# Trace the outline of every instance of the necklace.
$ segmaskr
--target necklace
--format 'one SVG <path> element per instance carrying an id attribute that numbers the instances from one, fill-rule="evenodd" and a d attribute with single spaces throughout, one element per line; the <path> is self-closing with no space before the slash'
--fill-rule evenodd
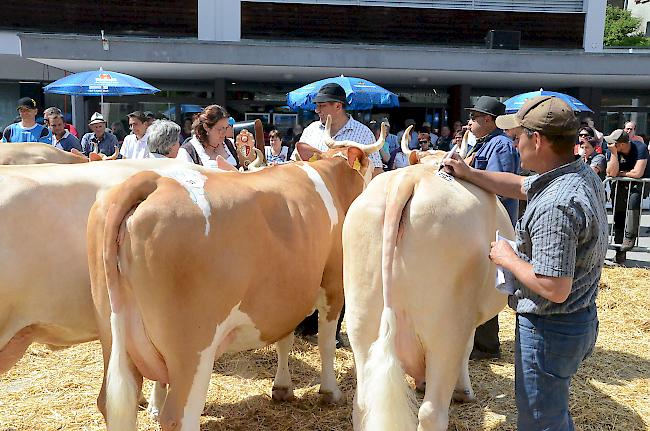
<path id="1" fill-rule="evenodd" d="M 218 151 L 218 150 L 221 145 L 219 145 L 215 146 L 210 144 L 211 143 L 206 143 L 207 146 L 213 149 L 214 152 Z"/>

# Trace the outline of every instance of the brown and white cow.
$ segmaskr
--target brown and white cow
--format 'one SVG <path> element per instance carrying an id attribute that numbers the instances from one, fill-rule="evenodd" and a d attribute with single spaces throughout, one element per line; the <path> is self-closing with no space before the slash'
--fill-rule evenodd
<path id="1" fill-rule="evenodd" d="M 507 213 L 494 196 L 473 185 L 437 174 L 437 169 L 423 163 L 381 175 L 375 179 L 350 207 L 343 227 L 344 273 L 347 329 L 357 368 L 357 385 L 353 417 L 354 429 L 358 431 L 443 431 L 447 429 L 450 398 L 467 401 L 474 398 L 468 371 L 468 361 L 475 327 L 497 314 L 506 305 L 506 296 L 495 289 L 495 267 L 488 258 L 489 247 L 498 229 L 504 237 L 513 238 L 514 234 Z M 424 400 L 416 417 L 415 398 L 405 379 L 405 373 L 413 377 L 419 385 L 426 383 Z"/>
<path id="2" fill-rule="evenodd" d="M 382 145 L 386 130 L 374 145 L 337 148 L 324 153 L 303 154 L 303 159 L 321 158 L 313 162 L 296 162 L 246 174 L 235 172 L 203 175 L 189 170 L 172 173 L 141 172 L 102 196 L 90 212 L 88 232 L 89 258 L 93 296 L 97 311 L 105 363 L 105 380 L 98 402 L 106 417 L 108 431 L 136 430 L 136 399 L 143 376 L 168 385 L 169 391 L 159 418 L 163 430 L 198 431 L 213 363 L 223 352 L 253 349 L 276 343 L 279 362 L 272 393 L 274 399 L 287 400 L 294 396 L 287 362 L 295 327 L 317 307 L 320 313 L 318 341 L 322 364 L 320 392 L 326 402 L 340 402 L 343 393 L 338 389 L 333 365 L 337 319 L 343 304 L 341 228 L 348 207 L 370 180 L 373 171 L 366 154 L 377 151 Z M 271 255 L 275 264 L 271 270 L 267 264 Z"/>
<path id="3" fill-rule="evenodd" d="M 21 357 L 32 341 L 57 346 L 68 346 L 95 339 L 98 335 L 90 289 L 90 281 L 87 258 L 86 231 L 88 213 L 98 194 L 142 170 L 181 167 L 202 171 L 206 169 L 171 159 L 150 159 L 146 160 L 120 160 L 101 163 L 60 165 L 0 166 L 0 374 L 12 367 Z"/>

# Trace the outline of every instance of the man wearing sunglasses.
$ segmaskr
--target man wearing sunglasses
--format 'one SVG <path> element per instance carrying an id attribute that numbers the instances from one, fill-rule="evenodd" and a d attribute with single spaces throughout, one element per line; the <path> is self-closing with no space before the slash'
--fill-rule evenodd
<path id="1" fill-rule="evenodd" d="M 510 138 L 496 125 L 495 120 L 497 116 L 505 114 L 505 105 L 495 98 L 488 96 L 481 96 L 471 108 L 467 108 L 470 119 L 468 125 L 472 133 L 476 138 L 476 143 L 470 150 L 466 160 L 471 167 L 480 170 L 499 172 L 519 173 L 519 155 Z M 470 359 L 488 359 L 500 357 L 500 344 L 498 336 L 499 329 L 498 316 L 494 317 L 476 329 L 474 347 Z M 507 210 L 513 226 L 517 222 L 518 200 L 499 196 L 499 199 Z"/>

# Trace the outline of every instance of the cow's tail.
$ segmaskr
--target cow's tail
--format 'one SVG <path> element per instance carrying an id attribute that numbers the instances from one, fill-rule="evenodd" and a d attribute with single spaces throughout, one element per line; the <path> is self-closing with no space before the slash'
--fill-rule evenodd
<path id="1" fill-rule="evenodd" d="M 128 313 L 129 307 L 126 303 L 127 294 L 120 283 L 118 263 L 118 246 L 120 230 L 124 220 L 131 211 L 150 194 L 155 190 L 157 175 L 148 171 L 137 175 L 109 192 L 105 200 L 109 204 L 104 229 L 103 255 L 107 286 L 111 307 L 111 331 L 112 341 L 111 352 L 106 375 L 106 413 L 107 431 L 135 431 L 137 427 L 137 409 L 140 385 L 136 381 L 133 373 L 135 367 L 128 353 L 126 344 Z"/>
<path id="2" fill-rule="evenodd" d="M 371 431 L 385 430 L 404 431 L 416 430 L 417 422 L 417 404 L 414 392 L 407 383 L 402 365 L 396 353 L 397 323 L 396 313 L 392 307 L 392 287 L 394 255 L 399 237 L 401 220 L 404 209 L 413 195 L 415 184 L 413 177 L 405 172 L 398 174 L 388 186 L 384 218 L 382 250 L 382 286 L 384 305 L 382 312 L 378 338 L 370 347 L 368 358 L 363 370 L 363 385 L 361 405 L 363 412 L 364 430 Z"/>

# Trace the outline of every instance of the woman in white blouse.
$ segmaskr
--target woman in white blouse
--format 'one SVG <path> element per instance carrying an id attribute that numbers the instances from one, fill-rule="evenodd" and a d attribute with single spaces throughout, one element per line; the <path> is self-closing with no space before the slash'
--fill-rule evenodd
<path id="1" fill-rule="evenodd" d="M 282 137 L 281 133 L 277 130 L 272 130 L 269 135 L 270 146 L 265 146 L 265 154 L 269 165 L 272 165 L 286 163 L 288 156 L 288 147 L 282 145 Z"/>
<path id="2" fill-rule="evenodd" d="M 190 141 L 182 145 L 178 152 L 177 158 L 208 167 L 217 168 L 217 164 L 216 160 L 217 156 L 221 156 L 229 163 L 238 168 L 239 163 L 236 157 L 236 151 L 231 141 L 225 137 L 230 126 L 228 121 L 229 115 L 224 108 L 218 105 L 210 105 L 205 108 L 197 118 L 193 124 L 193 136 Z"/>

